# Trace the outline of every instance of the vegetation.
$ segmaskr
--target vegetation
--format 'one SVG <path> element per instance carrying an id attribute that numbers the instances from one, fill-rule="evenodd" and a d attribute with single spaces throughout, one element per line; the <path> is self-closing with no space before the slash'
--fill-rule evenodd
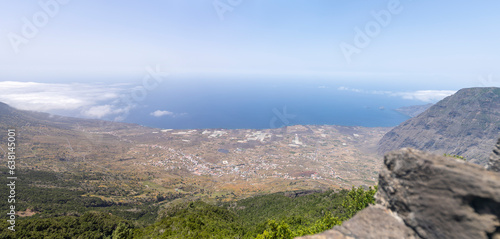
<path id="1" fill-rule="evenodd" d="M 16 180 L 16 212 L 29 210 L 34 214 L 29 218 L 50 218 L 64 216 L 80 216 L 89 211 L 96 211 L 121 217 L 125 219 L 132 219 L 143 224 L 151 224 L 156 220 L 159 207 L 156 202 L 149 199 L 137 199 L 134 201 L 122 203 L 104 199 L 100 197 L 93 196 L 92 189 L 81 184 L 74 183 L 84 181 L 77 175 L 31 170 L 22 170 L 18 169 L 16 175 L 20 180 Z M 5 186 L 7 183 L 6 169 L 0 167 L 0 183 Z M 10 204 L 5 200 L 0 200 L 0 205 L 1 211 L 5 216 Z M 88 175 L 87 178 L 99 178 L 100 175 Z M 164 196 L 155 200 L 165 200 Z M 105 195 L 102 188 L 100 195 Z"/>
<path id="2" fill-rule="evenodd" d="M 0 238 L 79 238 L 83 239 L 94 238 L 122 238 L 131 238 L 124 235 L 131 235 L 131 229 L 129 230 L 130 234 L 124 233 L 124 228 L 132 228 L 131 224 L 122 218 L 101 212 L 88 212 L 80 216 L 67 216 L 42 219 L 37 219 L 19 220 L 16 224 L 16 232 L 12 232 L 8 230 L 4 230 L 0 234 Z M 0 225 L 3 228 L 7 228 L 7 222 L 3 219 Z M 113 237 L 116 235 L 119 235 L 123 237 Z"/>
<path id="3" fill-rule="evenodd" d="M 135 231 L 134 238 L 259 238 L 263 239 L 274 238 L 291 238 L 304 235 L 318 233 L 332 228 L 353 216 L 356 212 L 374 202 L 375 189 L 370 188 L 366 191 L 361 187 L 350 190 L 343 190 L 338 192 L 330 191 L 297 197 L 290 197 L 282 193 L 258 196 L 234 202 L 227 202 L 218 206 L 210 205 L 201 201 L 190 202 L 174 206 L 163 212 L 163 218 L 154 224 L 143 229 Z"/>
<path id="4" fill-rule="evenodd" d="M 308 191 L 281 193 L 262 195 L 236 201 L 218 201 L 210 203 L 202 201 L 187 201 L 187 199 L 177 199 L 183 195 L 160 194 L 149 198 L 133 197 L 129 202 L 118 202 L 107 199 L 104 195 L 117 195 L 117 189 L 105 187 L 93 187 L 91 181 L 100 185 L 105 182 L 105 176 L 98 173 L 82 175 L 30 170 L 16 170 L 17 176 L 23 179 L 16 181 L 16 212 L 31 213 L 16 219 L 16 233 L 5 229 L 9 226 L 6 220 L 0 221 L 0 238 L 292 238 L 296 236 L 318 233 L 340 224 L 374 201 L 376 189 L 365 190 L 361 187 L 350 190 L 316 192 Z M 5 211 L 9 205 L 6 200 L 0 202 L 0 208 Z M 0 183 L 6 184 L 6 175 L 0 175 Z M 132 188 L 140 194 L 140 188 Z M 5 174 L 6 170 L 0 170 L 1 174 Z"/>
<path id="5" fill-rule="evenodd" d="M 468 161 L 467 160 L 465 157 L 457 155 L 447 154 L 445 152 L 444 156 L 449 157 L 460 159 L 464 161 Z"/>
<path id="6" fill-rule="evenodd" d="M 224 208 L 211 205 L 201 201 L 194 201 L 178 206 L 172 210 L 162 219 L 154 224 L 136 232 L 133 238 L 221 238 L 231 238 L 243 236 L 245 233 L 244 229 L 241 225 L 240 220 L 234 213 Z"/>
<path id="7" fill-rule="evenodd" d="M 370 188 L 366 192 L 362 187 L 356 188 L 353 187 L 350 191 L 344 190 L 339 193 L 329 192 L 338 200 L 333 200 L 331 205 L 333 210 L 329 210 L 327 211 L 321 210 L 322 216 L 318 219 L 314 220 L 314 217 L 308 220 L 301 215 L 288 217 L 283 219 L 278 222 L 274 220 L 268 220 L 266 224 L 264 232 L 258 235 L 256 238 L 263 239 L 286 238 L 292 238 L 305 235 L 319 233 L 329 229 L 336 225 L 341 225 L 343 221 L 347 220 L 356 214 L 355 213 L 374 203 L 374 196 L 378 187 L 374 189 Z M 309 208 L 305 207 L 304 209 L 314 209 L 308 211 L 313 213 L 316 206 L 316 211 L 320 209 L 321 201 L 321 196 L 326 196 L 323 194 L 316 195 L 312 195 L 313 200 L 304 199 L 303 203 L 309 202 Z M 319 200 L 315 202 L 319 204 L 314 204 L 314 198 Z M 339 200 L 341 202 L 340 207 L 338 204 Z"/>
<path id="8" fill-rule="evenodd" d="M 103 211 L 88 211 L 82 214 L 76 215 L 57 216 L 45 218 L 38 216 L 23 218 L 18 218 L 15 233 L 4 229 L 0 234 L 0 238 L 167 238 L 292 238 L 298 236 L 322 232 L 340 224 L 351 217 L 358 211 L 374 201 L 373 196 L 376 190 L 371 188 L 366 191 L 360 187 L 349 190 L 343 190 L 338 192 L 330 191 L 295 197 L 287 196 L 283 193 L 264 195 L 233 202 L 228 202 L 217 205 L 212 205 L 202 201 L 196 201 L 180 203 L 163 210 L 160 219 L 156 222 L 147 226 L 137 223 L 133 218 L 126 218 Z M 7 228 L 7 223 L 4 219 L 0 224 L 1 228 Z"/>

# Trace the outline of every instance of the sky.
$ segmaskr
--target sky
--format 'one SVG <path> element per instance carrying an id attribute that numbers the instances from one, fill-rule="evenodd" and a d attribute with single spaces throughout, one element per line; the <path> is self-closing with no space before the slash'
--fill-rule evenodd
<path id="1" fill-rule="evenodd" d="M 429 97 L 445 95 L 464 87 L 500 86 L 500 52 L 499 1 L 489 0 L 482 1 L 380 0 L 273 0 L 153 0 L 147 1 L 89 0 L 83 1 L 67 0 L 13 1 L 0 0 L 0 88 L 3 92 L 0 100 L 28 109 L 75 109 L 91 102 L 113 99 L 129 85 L 133 87 L 144 86 L 144 78 L 149 78 L 147 85 L 153 85 L 160 74 L 165 77 L 224 78 L 242 81 L 256 79 L 282 79 L 288 77 L 306 81 L 314 79 L 341 83 L 339 89 L 366 92 L 371 89 L 359 89 L 359 85 L 366 85 L 377 90 L 401 91 L 393 94 L 421 94 L 426 91 Z M 56 106 L 55 96 L 66 99 L 66 103 Z"/>

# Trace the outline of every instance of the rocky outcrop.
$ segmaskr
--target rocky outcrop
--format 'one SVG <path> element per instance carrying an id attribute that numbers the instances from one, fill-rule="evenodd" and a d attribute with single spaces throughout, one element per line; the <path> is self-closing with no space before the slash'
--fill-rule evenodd
<path id="1" fill-rule="evenodd" d="M 495 149 L 494 149 L 487 166 L 487 169 L 491 171 L 500 172 L 500 139 L 499 139 L 496 145 Z"/>
<path id="2" fill-rule="evenodd" d="M 500 237 L 500 174 L 487 171 L 479 166 L 467 163 L 457 159 L 432 155 L 414 149 L 402 149 L 404 150 L 387 154 L 384 161 L 385 166 L 379 177 L 379 190 L 377 198 L 379 203 L 399 215 L 408 227 L 415 231 L 420 238 L 491 238 L 495 234 Z"/>
<path id="3" fill-rule="evenodd" d="M 484 88 L 471 88 L 463 89 L 454 94 L 440 101 L 421 114 L 404 122 L 390 131 L 379 141 L 378 148 L 378 152 L 382 155 L 388 152 L 402 148 L 413 148 L 439 154 L 448 153 L 463 156 L 473 163 L 483 165 L 487 164 L 491 152 L 491 148 L 495 143 L 500 134 L 500 88 L 492 87 Z"/>
<path id="4" fill-rule="evenodd" d="M 366 208 L 344 224 L 321 234 L 305 237 L 310 239 L 337 238 L 468 238 L 484 239 L 491 238 L 500 238 L 500 173 L 487 170 L 483 167 L 457 159 L 429 154 L 418 150 L 406 148 L 387 154 L 384 159 L 384 166 L 380 173 L 379 180 L 379 190 L 376 196 L 377 200 L 377 205 Z"/>

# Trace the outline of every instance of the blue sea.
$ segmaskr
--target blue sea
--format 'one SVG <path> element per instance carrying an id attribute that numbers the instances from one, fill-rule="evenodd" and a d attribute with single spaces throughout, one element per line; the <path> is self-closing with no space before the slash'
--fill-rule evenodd
<path id="1" fill-rule="evenodd" d="M 405 100 L 399 97 L 382 94 L 366 93 L 370 90 L 388 90 L 382 86 L 375 83 L 370 86 L 365 84 L 359 85 L 346 81 L 310 80 L 256 80 L 206 79 L 202 80 L 190 79 L 177 79 L 164 82 L 156 88 L 148 91 L 145 99 L 133 110 L 125 121 L 151 127 L 170 129 L 193 129 L 212 128 L 235 129 L 256 129 L 277 128 L 289 125 L 332 125 L 378 127 L 393 127 L 410 118 L 393 110 L 403 106 L 424 104 L 424 102 L 412 100 Z M 158 110 L 171 112 L 173 114 L 156 117 L 150 114 Z M 351 90 L 338 90 L 347 86 L 354 89 L 363 88 L 366 92 L 355 92 Z"/>

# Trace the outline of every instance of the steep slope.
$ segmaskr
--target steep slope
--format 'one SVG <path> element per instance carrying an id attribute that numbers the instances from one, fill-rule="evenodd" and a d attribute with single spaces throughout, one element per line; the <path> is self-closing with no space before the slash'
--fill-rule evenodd
<path id="1" fill-rule="evenodd" d="M 444 99 L 434 105 L 423 113 L 406 121 L 389 132 L 379 141 L 379 146 L 378 150 L 380 154 L 401 148 L 409 147 L 432 152 L 454 154 L 463 156 L 475 163 L 485 165 L 490 155 L 491 149 L 500 133 L 500 88 L 490 87 L 486 88 L 469 88 L 460 90 L 455 94 Z"/>

